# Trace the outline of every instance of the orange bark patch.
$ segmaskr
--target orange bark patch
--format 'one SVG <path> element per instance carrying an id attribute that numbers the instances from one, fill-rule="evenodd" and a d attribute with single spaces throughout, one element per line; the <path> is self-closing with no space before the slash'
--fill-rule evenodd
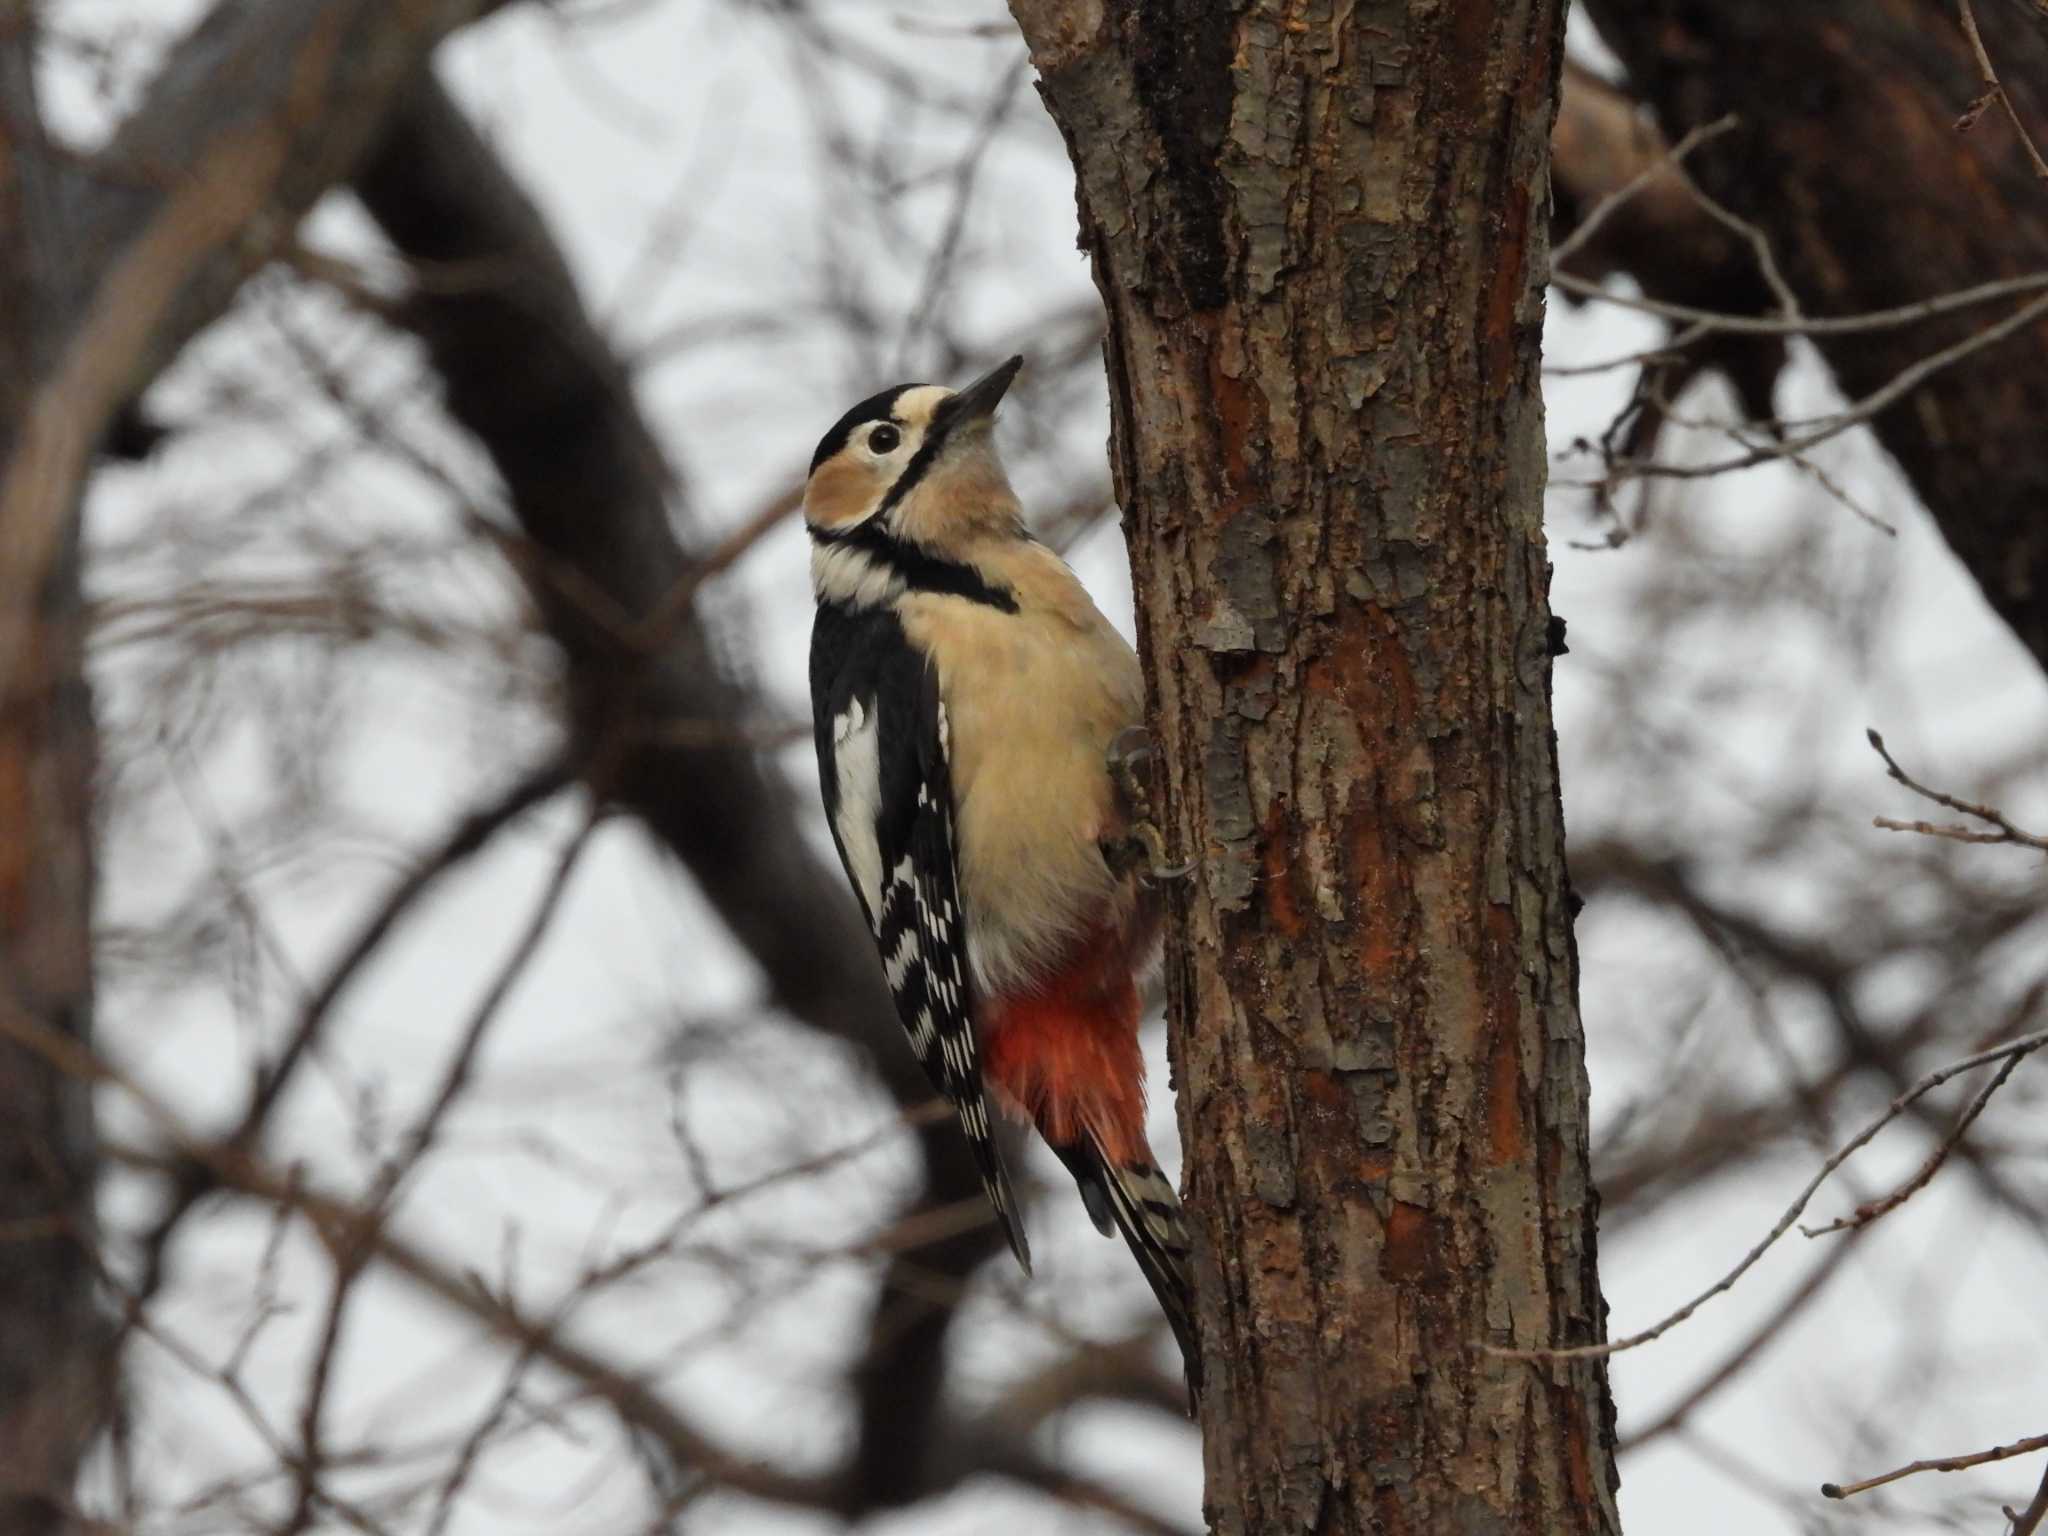
<path id="1" fill-rule="evenodd" d="M 1495 1167 L 1516 1161 L 1527 1155 L 1528 1139 L 1523 1109 L 1519 1005 L 1516 983 L 1515 927 L 1512 915 L 1504 906 L 1489 907 L 1486 919 L 1487 937 L 1483 958 L 1492 973 L 1493 986 L 1490 999 L 1487 1118 L 1491 1159 Z"/>
<path id="2" fill-rule="evenodd" d="M 1495 254 L 1480 333 L 1484 388 L 1492 398 L 1504 398 L 1515 384 L 1515 319 L 1527 281 L 1526 258 L 1530 201 L 1526 188 L 1518 182 L 1509 192 L 1501 221 L 1502 233 Z"/>
<path id="3" fill-rule="evenodd" d="M 1512 1019 L 1497 1020 L 1489 1059 L 1488 1122 L 1491 1160 L 1497 1166 L 1520 1160 L 1527 1152 L 1527 1137 L 1521 1103 L 1521 1073 L 1517 1034 Z"/>
<path id="4" fill-rule="evenodd" d="M 1348 1096 L 1335 1079 L 1326 1073 L 1310 1071 L 1302 1074 L 1301 1081 L 1305 1096 L 1320 1109 L 1338 1112 L 1348 1108 Z"/>
<path id="5" fill-rule="evenodd" d="M 1564 1427 L 1566 1442 L 1566 1469 L 1575 1505 L 1582 1509 L 1590 1509 L 1593 1504 L 1591 1459 L 1587 1438 L 1587 1425 L 1585 1413 L 1575 1410 L 1575 1405 L 1566 1404 L 1559 1417 Z"/>
<path id="6" fill-rule="evenodd" d="M 1258 418 L 1263 415 L 1246 382 L 1224 371 L 1222 349 L 1216 339 L 1222 331 L 1222 315 L 1205 316 L 1196 327 L 1207 335 L 1209 402 L 1217 424 L 1217 441 L 1226 481 L 1225 508 L 1235 508 L 1248 482 L 1247 449 Z"/>
<path id="7" fill-rule="evenodd" d="M 14 738 L 11 732 L 0 739 L 0 824 L 23 830 L 31 824 L 33 795 L 30 783 L 30 752 L 25 742 Z M 31 875 L 29 865 L 31 841 L 26 835 L 15 835 L 0 846 L 0 927 L 16 933 L 25 922 L 29 907 L 28 891 Z"/>
<path id="8" fill-rule="evenodd" d="M 1291 846 L 1290 821 L 1283 803 L 1277 801 L 1261 834 L 1262 883 L 1270 927 L 1289 938 L 1300 938 L 1307 926 L 1295 882 L 1294 872 L 1297 863 Z"/>
<path id="9" fill-rule="evenodd" d="M 1429 1272 L 1432 1247 L 1429 1215 L 1422 1207 L 1395 1201 L 1386 1223 L 1381 1269 L 1383 1276 L 1390 1280 L 1411 1280 L 1420 1278 Z"/>

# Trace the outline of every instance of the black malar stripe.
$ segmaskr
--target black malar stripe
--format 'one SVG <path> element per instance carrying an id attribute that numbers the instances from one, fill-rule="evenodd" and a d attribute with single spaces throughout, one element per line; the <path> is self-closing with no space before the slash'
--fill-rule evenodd
<path id="1" fill-rule="evenodd" d="M 973 567 L 939 557 L 913 543 L 892 537 L 879 526 L 879 514 L 843 533 L 811 529 L 811 537 L 820 544 L 852 548 L 885 566 L 913 591 L 959 596 L 1013 614 L 1019 609 L 1011 590 L 989 583 Z"/>

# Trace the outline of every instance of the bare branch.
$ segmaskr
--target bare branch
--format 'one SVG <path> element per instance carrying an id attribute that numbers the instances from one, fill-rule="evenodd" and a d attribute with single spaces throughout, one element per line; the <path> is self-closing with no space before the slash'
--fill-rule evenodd
<path id="1" fill-rule="evenodd" d="M 243 279 L 277 249 L 312 201 L 348 172 L 389 103 L 443 36 L 474 16 L 482 0 L 432 0 L 397 10 L 368 0 L 326 0 L 283 8 L 225 1 L 166 64 L 146 101 L 107 151 L 111 161 L 176 166 L 176 177 L 160 189 L 102 181 L 75 221 L 76 251 L 89 254 L 52 331 L 62 338 L 47 376 L 38 381 L 0 483 L 0 669 L 0 685 L 12 677 L 20 661 L 29 614 L 62 545 L 90 453 L 114 415 L 200 326 L 219 314 Z M 233 91 L 209 87 L 224 76 L 233 78 Z"/>
<path id="2" fill-rule="evenodd" d="M 701 582 L 748 549 L 796 500 L 777 497 L 701 561 L 687 556 L 671 527 L 672 478 L 636 406 L 624 370 L 589 318 L 559 250 L 530 201 L 436 83 L 423 81 L 357 179 L 358 193 L 401 250 L 416 261 L 495 264 L 499 280 L 456 292 L 422 290 L 401 307 L 400 318 L 426 342 L 455 414 L 493 454 L 539 562 L 536 592 L 570 664 L 575 735 L 586 745 L 616 740 L 624 750 L 602 790 L 633 811 L 681 857 L 735 936 L 766 974 L 775 1000 L 810 1027 L 863 1045 L 900 1105 L 922 1105 L 930 1088 L 902 1038 L 856 909 L 801 835 L 791 786 L 767 769 L 743 740 L 674 742 L 670 722 L 746 724 L 758 710 L 751 696 L 724 678 L 694 607 Z M 876 1301 L 871 1346 L 857 1374 L 862 1428 L 846 1499 L 856 1509 L 901 1502 L 920 1474 L 919 1426 L 936 1424 L 943 1384 L 944 1346 L 961 1283 L 998 1245 L 985 1208 L 980 1220 L 913 1255 L 896 1255 Z M 930 1201 L 946 1208 L 980 1199 L 966 1144 L 949 1125 L 920 1132 Z M 564 601 L 564 572 L 596 601 Z"/>
<path id="3" fill-rule="evenodd" d="M 1982 832 L 1963 827 L 1934 825 L 1923 821 L 1901 821 L 1883 817 L 1873 818 L 1873 825 L 1883 829 L 1916 832 L 1960 842 L 1991 844 L 2017 844 L 2048 852 L 2048 838 L 2016 828 L 2000 811 L 1988 805 L 1967 801 L 1924 786 L 1907 775 L 1889 752 L 1876 729 L 1866 729 L 1867 740 L 1883 760 L 1891 778 L 1919 796 L 1942 807 L 1987 823 L 1994 831 Z"/>
<path id="4" fill-rule="evenodd" d="M 2032 1536 L 2048 1518 L 2048 1469 L 2044 1469 L 2042 1479 L 2033 1498 L 2023 1511 L 2015 1511 L 2008 1507 L 2003 1511 L 2013 1523 L 2008 1536 Z"/>
<path id="5" fill-rule="evenodd" d="M 1870 1478 L 1847 1484 L 1823 1483 L 1821 1493 L 1829 1499 L 1845 1499 L 1884 1485 L 1925 1472 L 1956 1472 L 2013 1458 L 2048 1448 L 2048 1433 L 1977 1452 L 1950 1457 L 1919 1460 Z"/>
<path id="6" fill-rule="evenodd" d="M 1605 194 L 1582 218 L 1576 228 L 1552 249 L 1551 258 L 1553 269 L 1562 269 L 1588 244 L 1612 216 L 1629 204 L 1654 182 L 1671 174 L 1695 148 L 1735 128 L 1739 120 L 1729 115 L 1690 130 L 1676 143 L 1653 157 L 1620 186 Z"/>
<path id="7" fill-rule="evenodd" d="M 1999 103 L 2038 179 L 2048 180 L 2048 162 L 2043 159 L 2018 111 L 2000 82 L 1980 34 L 1970 0 L 1958 0 L 1960 24 L 1981 74 L 1984 92 L 1955 124 L 1959 131 L 1967 131 L 1993 98 Z"/>
<path id="8" fill-rule="evenodd" d="M 2014 335 L 2048 315 L 2048 296 L 2026 304 L 2001 320 L 1917 360 L 1882 386 L 1840 411 L 1803 423 L 1808 429 L 1739 455 L 1696 464 L 1677 465 L 1637 459 L 1619 461 L 1611 467 L 1611 475 L 1685 479 L 1706 478 L 1796 456 L 1880 415 L 1936 375 Z"/>
<path id="9" fill-rule="evenodd" d="M 1906 304 L 1847 316 L 1803 316 L 1792 320 L 1705 309 L 1617 292 L 1593 280 L 1553 271 L 1551 283 L 1577 296 L 1719 332 L 1768 336 L 1832 336 L 1866 334 L 1900 329 L 2006 298 L 2048 289 L 2048 271 L 1972 285 Z"/>
<path id="10" fill-rule="evenodd" d="M 1591 1357 L 1602 1358 L 1650 1343 L 1691 1317 L 1707 1302 L 1729 1290 L 1790 1230 L 1821 1185 L 1852 1156 L 1919 1099 L 1962 1073 L 1991 1062 L 2023 1057 L 2048 1045 L 2048 1031 L 2040 1031 L 2016 1038 L 1928 1073 L 1891 1101 L 1886 1110 L 1828 1157 L 1765 1237 L 1749 1250 L 1733 1268 L 1705 1290 L 1649 1328 L 1606 1343 L 1563 1348 L 1517 1349 L 1488 1345 L 1487 1352 L 1508 1358 L 1536 1360 Z"/>
<path id="11" fill-rule="evenodd" d="M 1861 1205 L 1850 1215 L 1818 1227 L 1802 1227 L 1802 1236 L 1815 1237 L 1848 1230 L 1859 1230 L 1895 1210 L 1930 1183 L 1990 1101 L 2004 1085 L 2023 1057 L 2015 1055 L 2006 1058 L 1917 1171 L 1896 1189 L 1881 1199 Z"/>

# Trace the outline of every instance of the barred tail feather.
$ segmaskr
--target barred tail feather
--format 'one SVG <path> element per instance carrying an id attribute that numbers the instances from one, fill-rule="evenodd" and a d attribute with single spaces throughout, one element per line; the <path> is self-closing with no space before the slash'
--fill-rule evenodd
<path id="1" fill-rule="evenodd" d="M 1201 1359 L 1193 1315 L 1193 1283 L 1190 1242 L 1182 1209 L 1173 1185 L 1147 1161 L 1112 1162 L 1094 1133 L 1087 1132 L 1082 1143 L 1054 1148 L 1075 1178 L 1092 1221 L 1105 1236 L 1113 1229 L 1121 1233 L 1165 1314 L 1181 1351 L 1191 1400 L 1200 1397 Z"/>

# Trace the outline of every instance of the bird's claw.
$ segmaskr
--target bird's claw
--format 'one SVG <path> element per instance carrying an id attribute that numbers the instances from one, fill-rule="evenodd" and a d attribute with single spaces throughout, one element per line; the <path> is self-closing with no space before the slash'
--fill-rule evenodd
<path id="1" fill-rule="evenodd" d="M 1107 766 L 1119 789 L 1133 808 L 1141 810 L 1150 803 L 1150 786 L 1146 770 L 1156 753 L 1149 734 L 1143 726 L 1131 726 L 1118 733 L 1109 746 L 1106 756 Z"/>
<path id="2" fill-rule="evenodd" d="M 1103 840 L 1100 846 L 1105 860 L 1112 872 L 1120 876 L 1135 871 L 1142 880 L 1151 883 L 1184 879 L 1197 867 L 1193 861 L 1168 862 L 1164 837 L 1156 826 L 1149 822 L 1140 821 L 1132 824 L 1122 836 Z"/>
<path id="3" fill-rule="evenodd" d="M 1149 733 L 1141 726 L 1131 726 L 1120 732 L 1111 742 L 1106 755 L 1107 766 L 1131 815 L 1127 829 L 1121 837 L 1103 840 L 1103 855 L 1113 872 L 1120 875 L 1134 871 L 1149 884 L 1186 878 L 1197 867 L 1193 861 L 1169 862 L 1164 837 L 1151 815 L 1151 795 L 1148 769 L 1156 753 Z"/>

